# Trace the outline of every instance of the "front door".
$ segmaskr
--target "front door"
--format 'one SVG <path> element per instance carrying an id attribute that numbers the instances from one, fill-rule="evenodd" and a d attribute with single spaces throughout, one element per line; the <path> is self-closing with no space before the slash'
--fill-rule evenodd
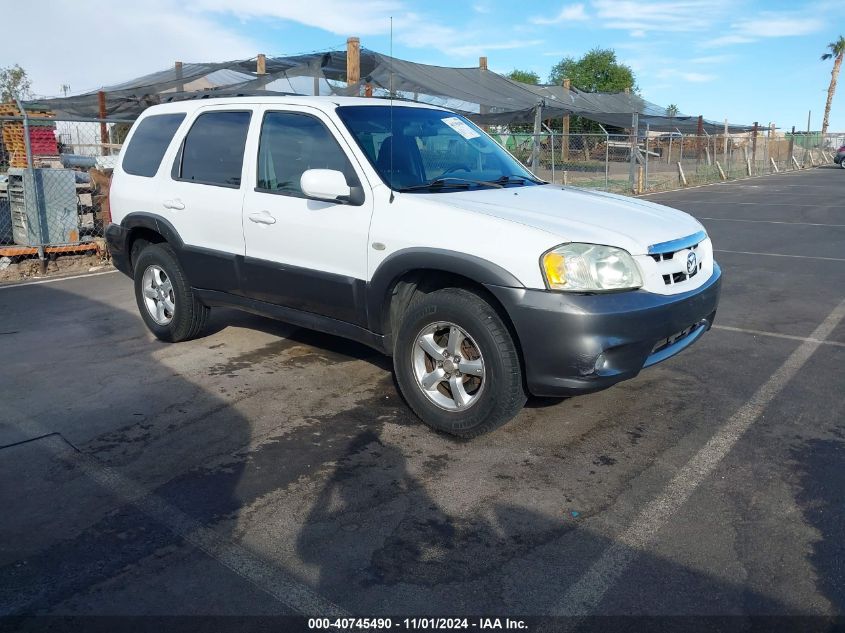
<path id="1" fill-rule="evenodd" d="M 246 253 L 243 271 L 245 293 L 256 299 L 361 325 L 366 323 L 364 294 L 366 275 L 367 240 L 372 209 L 372 197 L 365 186 L 365 201 L 359 205 L 310 199 L 301 192 L 300 177 L 307 169 L 331 169 L 341 171 L 350 186 L 359 186 L 364 182 L 361 170 L 345 141 L 336 137 L 334 123 L 318 110 L 292 107 L 281 109 L 268 108 L 263 112 L 257 150 L 257 157 L 244 198 L 243 219 Z"/>

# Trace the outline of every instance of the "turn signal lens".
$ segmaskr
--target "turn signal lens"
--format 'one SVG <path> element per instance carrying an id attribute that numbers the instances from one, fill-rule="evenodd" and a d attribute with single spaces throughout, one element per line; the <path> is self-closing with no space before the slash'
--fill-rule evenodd
<path id="1" fill-rule="evenodd" d="M 555 252 L 551 252 L 546 254 L 543 260 L 543 264 L 546 278 L 548 282 L 552 287 L 557 286 L 565 286 L 566 280 L 565 259 L 563 255 Z"/>

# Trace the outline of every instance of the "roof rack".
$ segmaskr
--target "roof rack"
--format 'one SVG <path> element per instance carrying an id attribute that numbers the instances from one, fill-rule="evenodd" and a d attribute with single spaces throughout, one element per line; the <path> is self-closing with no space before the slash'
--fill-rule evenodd
<path id="1" fill-rule="evenodd" d="M 251 90 L 246 90 L 242 91 L 236 90 L 218 90 L 199 92 L 181 92 L 170 95 L 163 101 L 168 103 L 181 101 L 194 100 L 211 99 L 221 97 L 231 98 L 232 97 L 250 97 L 273 96 L 307 96 L 300 93 L 262 90 L 261 91 Z"/>

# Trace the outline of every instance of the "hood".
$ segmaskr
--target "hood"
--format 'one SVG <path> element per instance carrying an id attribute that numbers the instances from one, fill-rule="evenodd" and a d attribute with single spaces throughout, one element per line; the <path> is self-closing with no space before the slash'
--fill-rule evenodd
<path id="1" fill-rule="evenodd" d="M 634 255 L 646 254 L 650 245 L 690 235 L 702 230 L 702 225 L 687 213 L 640 199 L 556 185 L 541 185 L 428 194 L 411 194 L 469 211 L 525 225 L 554 234 L 563 242 L 581 242 L 602 244 L 624 248 Z"/>

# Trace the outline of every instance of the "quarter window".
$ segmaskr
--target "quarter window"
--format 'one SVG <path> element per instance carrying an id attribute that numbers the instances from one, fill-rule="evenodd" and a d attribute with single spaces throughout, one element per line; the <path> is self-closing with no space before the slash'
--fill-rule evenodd
<path id="1" fill-rule="evenodd" d="M 208 112 L 197 117 L 186 137 L 174 168 L 174 177 L 180 180 L 220 186 L 240 187 L 244 152 L 251 115 L 248 111 Z"/>
<path id="2" fill-rule="evenodd" d="M 147 117 L 139 123 L 123 156 L 122 167 L 126 173 L 138 176 L 151 177 L 155 175 L 162 159 L 177 129 L 185 117 L 184 113 L 155 115 Z"/>
<path id="3" fill-rule="evenodd" d="M 310 115 L 286 112 L 268 112 L 263 119 L 259 146 L 257 190 L 299 197 L 303 197 L 300 185 L 301 176 L 307 169 L 330 169 L 340 171 L 345 175 L 347 183 L 350 187 L 361 185 L 349 161 L 334 137 L 322 122 Z"/>

